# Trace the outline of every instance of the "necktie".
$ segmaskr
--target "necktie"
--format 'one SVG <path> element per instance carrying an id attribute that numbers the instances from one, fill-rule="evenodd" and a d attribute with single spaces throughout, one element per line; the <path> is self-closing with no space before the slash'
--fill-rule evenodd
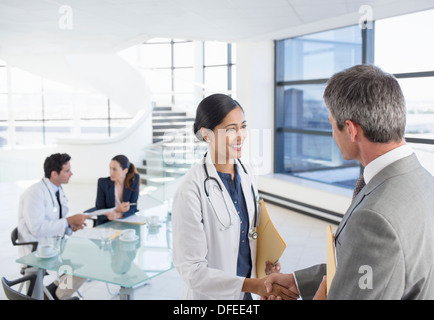
<path id="1" fill-rule="evenodd" d="M 60 194 L 58 189 L 56 192 L 57 203 L 58 201 L 59 207 L 59 219 L 63 218 L 62 217 L 62 208 L 60 200 Z"/>
<path id="2" fill-rule="evenodd" d="M 361 174 L 356 184 L 353 194 L 353 200 L 362 189 L 366 184 L 365 183 L 364 179 L 363 174 Z"/>

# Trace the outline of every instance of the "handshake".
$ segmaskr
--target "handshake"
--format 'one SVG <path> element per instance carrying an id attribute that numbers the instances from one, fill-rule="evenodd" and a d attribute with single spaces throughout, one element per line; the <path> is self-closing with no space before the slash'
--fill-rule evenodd
<path id="1" fill-rule="evenodd" d="M 271 273 L 271 274 L 261 279 L 256 279 L 257 281 L 256 285 L 252 292 L 260 295 L 262 300 L 293 300 L 297 299 L 300 295 L 296 284 L 295 279 L 293 274 Z M 313 299 L 314 300 L 325 300 L 327 296 L 326 291 L 326 277 L 324 276 L 322 281 Z"/>

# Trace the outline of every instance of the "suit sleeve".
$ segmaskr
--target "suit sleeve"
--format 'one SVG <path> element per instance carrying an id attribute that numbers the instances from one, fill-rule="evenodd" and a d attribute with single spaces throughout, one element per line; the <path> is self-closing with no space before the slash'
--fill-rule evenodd
<path id="1" fill-rule="evenodd" d="M 369 210 L 362 210 L 354 212 L 341 235 L 337 239 L 337 269 L 327 299 L 400 299 L 403 293 L 404 273 L 404 259 L 400 242 L 396 232 L 391 224 L 379 213 Z"/>
<path id="2" fill-rule="evenodd" d="M 97 191 L 97 195 L 95 205 L 96 209 L 105 209 L 106 207 L 106 200 L 105 202 L 107 188 L 105 184 L 104 178 L 99 178 L 98 181 Z"/>
<path id="3" fill-rule="evenodd" d="M 294 272 L 294 275 L 300 295 L 303 300 L 312 300 L 321 282 L 324 275 L 326 275 L 326 264 L 320 264 L 305 269 L 299 270 Z"/>

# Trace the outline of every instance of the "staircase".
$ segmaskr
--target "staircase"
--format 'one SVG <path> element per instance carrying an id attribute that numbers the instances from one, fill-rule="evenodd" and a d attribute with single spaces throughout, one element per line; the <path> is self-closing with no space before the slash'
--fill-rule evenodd
<path id="1" fill-rule="evenodd" d="M 192 130 L 193 125 L 194 121 L 194 117 L 189 117 L 186 112 L 172 111 L 172 107 L 154 107 L 152 114 L 153 138 L 153 143 L 161 142 L 165 133 L 168 129 L 188 129 Z"/>
<path id="2" fill-rule="evenodd" d="M 182 112 L 174 110 L 170 107 L 155 107 L 152 114 L 153 138 L 153 145 L 146 149 L 143 162 L 137 166 L 137 170 L 141 178 L 141 183 L 149 187 L 157 188 L 178 179 L 184 175 L 199 158 L 203 156 L 206 148 L 206 144 L 197 140 L 193 133 L 193 129 L 194 118 L 188 116 L 186 112 Z"/>

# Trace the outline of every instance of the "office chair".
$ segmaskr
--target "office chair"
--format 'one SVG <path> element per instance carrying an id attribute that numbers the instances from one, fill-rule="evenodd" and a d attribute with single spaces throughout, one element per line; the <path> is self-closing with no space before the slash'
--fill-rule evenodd
<path id="1" fill-rule="evenodd" d="M 32 295 L 36 280 L 37 276 L 36 274 L 30 274 L 28 275 L 23 277 L 12 281 L 7 280 L 5 277 L 2 277 L 1 282 L 2 282 L 3 288 L 7 298 L 10 300 L 37 300 L 34 298 L 32 298 Z M 19 284 L 22 284 L 27 281 L 31 281 L 27 291 L 27 295 L 20 292 L 13 289 L 12 286 Z"/>
<path id="2" fill-rule="evenodd" d="M 18 227 L 17 227 L 12 231 L 11 235 L 11 239 L 12 243 L 14 246 L 27 245 L 32 245 L 32 252 L 36 251 L 38 244 L 38 242 L 18 242 Z"/>
<path id="3" fill-rule="evenodd" d="M 10 300 L 38 300 L 32 297 L 33 291 L 37 277 L 37 274 L 31 274 L 12 281 L 8 280 L 3 276 L 1 280 L 6 297 Z M 23 285 L 26 281 L 30 281 L 30 283 L 26 294 L 21 293 L 20 291 Z M 14 290 L 12 287 L 20 283 L 20 287 L 19 291 Z M 79 297 L 72 297 L 66 300 L 79 300 Z M 51 296 L 47 295 L 47 293 L 44 289 L 44 292 L 49 300 L 53 300 Z"/>
<path id="4" fill-rule="evenodd" d="M 31 242 L 19 242 L 18 239 L 18 227 L 16 227 L 11 233 L 11 240 L 13 245 L 15 246 L 28 245 L 32 245 L 32 252 L 36 251 L 37 249 L 38 243 L 37 241 Z M 48 288 L 44 287 L 44 293 L 50 300 L 54 300 L 51 294 L 47 289 Z M 24 275 L 26 274 L 26 270 L 29 266 L 23 266 L 20 271 L 21 274 Z M 21 283 L 21 285 L 19 289 L 18 288 L 18 292 L 21 292 L 23 284 L 26 280 L 21 281 L 16 283 Z M 29 274 L 29 275 L 22 278 L 20 279 L 23 279 L 27 277 L 34 276 L 36 277 L 36 274 Z M 43 276 L 45 276 L 49 274 L 45 271 Z M 33 279 L 33 286 L 34 286 L 35 279 L 34 281 Z M 81 293 L 78 294 L 81 296 Z M 32 288 L 33 291 L 33 287 Z"/>
<path id="5" fill-rule="evenodd" d="M 18 242 L 18 227 L 16 227 L 11 233 L 11 239 L 13 246 L 30 245 L 32 245 L 32 252 L 36 251 L 38 244 L 38 242 Z M 20 272 L 23 276 L 25 274 L 25 270 L 27 267 L 28 266 L 23 266 L 25 267 L 22 267 Z"/>

